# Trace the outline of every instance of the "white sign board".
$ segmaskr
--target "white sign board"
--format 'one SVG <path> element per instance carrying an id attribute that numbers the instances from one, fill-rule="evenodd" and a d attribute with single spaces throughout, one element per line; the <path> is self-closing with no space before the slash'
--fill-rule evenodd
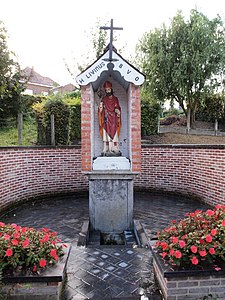
<path id="1" fill-rule="evenodd" d="M 140 85 L 144 83 L 144 75 L 139 72 L 133 67 L 124 60 L 116 53 L 113 50 L 112 55 L 112 59 L 113 59 L 111 63 L 114 65 L 113 70 L 114 71 L 119 71 L 119 72 L 124 79 L 128 82 L 130 82 L 136 85 Z M 108 70 L 107 66 L 109 62 L 107 60 L 109 56 L 109 49 L 104 55 L 86 70 L 76 77 L 76 80 L 79 85 L 86 85 L 97 80 L 98 77 L 100 77 L 101 73 Z"/>

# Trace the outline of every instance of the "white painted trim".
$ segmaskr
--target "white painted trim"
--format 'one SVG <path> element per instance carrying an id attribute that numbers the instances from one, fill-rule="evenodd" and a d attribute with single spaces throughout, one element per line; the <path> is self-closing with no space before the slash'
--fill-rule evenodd
<path id="1" fill-rule="evenodd" d="M 138 71 L 133 67 L 129 64 L 116 53 L 113 51 L 112 55 L 112 59 L 116 60 L 111 62 L 114 66 L 112 71 L 118 71 L 124 79 L 128 82 L 130 82 L 136 85 L 140 85 L 144 83 L 145 78 L 143 74 Z M 76 78 L 77 83 L 82 86 L 96 81 L 103 71 L 107 71 L 108 69 L 107 65 L 110 62 L 105 60 L 108 59 L 109 55 L 109 50 L 102 56 L 92 65 L 79 75 Z"/>

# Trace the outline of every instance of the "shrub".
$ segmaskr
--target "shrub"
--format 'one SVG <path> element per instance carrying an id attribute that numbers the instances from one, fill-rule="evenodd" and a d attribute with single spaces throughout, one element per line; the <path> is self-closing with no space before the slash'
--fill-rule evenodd
<path id="1" fill-rule="evenodd" d="M 60 241 L 57 237 L 57 233 L 49 230 L 48 228 L 43 228 L 40 230 L 35 230 L 34 228 L 22 227 L 15 224 L 9 224 L 7 225 L 0 221 L 0 270 L 3 274 L 7 272 L 14 273 L 18 271 L 22 271 L 28 273 L 37 273 L 44 268 L 54 265 L 58 262 L 59 257 L 63 255 L 63 245 L 59 245 L 58 242 Z"/>
<path id="2" fill-rule="evenodd" d="M 202 269 L 207 268 L 214 268 L 215 270 L 219 270 L 225 260 L 225 242 L 224 238 L 225 234 L 225 206 L 218 205 L 213 209 L 209 209 L 205 212 L 198 210 L 194 212 L 186 214 L 185 218 L 178 222 L 173 220 L 171 226 L 163 230 L 158 233 L 158 241 L 156 244 L 156 249 L 164 259 L 170 263 L 175 268 L 181 269 L 200 268 Z"/>
<path id="3" fill-rule="evenodd" d="M 158 123 L 160 110 L 160 106 L 157 102 L 142 101 L 141 106 L 141 124 L 142 136 L 147 136 L 152 134 L 156 134 L 158 129 Z"/>
<path id="4" fill-rule="evenodd" d="M 61 101 L 61 100 L 55 99 L 57 100 L 48 100 L 44 106 L 44 118 L 43 118 L 45 129 L 46 127 L 46 144 L 49 145 L 51 144 L 51 115 L 54 115 L 55 133 L 55 144 L 58 145 L 67 145 L 69 142 L 69 121 L 70 113 L 68 105 Z"/>

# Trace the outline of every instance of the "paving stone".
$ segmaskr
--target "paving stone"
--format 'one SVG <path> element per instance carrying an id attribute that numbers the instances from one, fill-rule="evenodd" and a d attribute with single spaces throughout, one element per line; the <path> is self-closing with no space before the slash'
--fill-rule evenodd
<path id="1" fill-rule="evenodd" d="M 93 299 L 100 300 L 111 299 L 130 300 L 132 296 L 134 300 L 140 299 L 139 293 L 145 293 L 149 300 L 162 300 L 161 296 L 155 292 L 151 295 L 151 287 L 144 289 L 143 283 L 155 281 L 152 271 L 152 255 L 148 248 L 112 247 L 105 247 L 101 246 L 91 248 L 77 247 L 77 243 L 83 223 L 89 219 L 88 212 L 88 196 L 76 195 L 63 197 L 53 197 L 50 199 L 45 199 L 32 202 L 32 210 L 29 203 L 22 204 L 10 210 L 7 214 L 0 216 L 2 222 L 9 223 L 16 223 L 22 226 L 28 226 L 36 228 L 48 227 L 53 230 L 58 232 L 59 236 L 63 242 L 70 242 L 72 247 L 67 267 L 68 281 L 63 296 L 63 300 L 80 300 Z M 149 238 L 156 235 L 157 231 L 168 226 L 169 222 L 174 219 L 178 220 L 184 217 L 184 213 L 198 209 L 206 210 L 209 206 L 194 199 L 164 194 L 157 194 L 146 192 L 137 192 L 134 198 L 134 218 L 140 221 L 145 232 Z M 127 236 L 132 239 L 131 233 L 127 232 Z"/>

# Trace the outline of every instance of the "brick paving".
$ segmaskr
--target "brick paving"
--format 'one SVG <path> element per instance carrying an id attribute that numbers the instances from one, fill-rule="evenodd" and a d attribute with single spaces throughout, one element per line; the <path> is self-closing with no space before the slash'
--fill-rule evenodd
<path id="1" fill-rule="evenodd" d="M 146 248 L 118 246 L 101 246 L 86 248 L 77 246 L 79 235 L 83 222 L 88 219 L 88 199 L 87 195 L 77 195 L 53 198 L 30 202 L 19 206 L 8 212 L 0 217 L 3 222 L 16 223 L 22 226 L 29 226 L 37 228 L 48 227 L 58 232 L 59 236 L 63 242 L 70 242 L 72 246 L 67 268 L 68 280 L 63 295 L 64 300 L 104 299 L 139 300 L 160 300 L 161 297 L 154 281 L 154 276 L 152 272 L 152 256 L 150 250 Z M 164 227 L 168 225 L 171 220 L 176 219 L 181 219 L 186 212 L 193 211 L 197 209 L 206 209 L 208 206 L 196 200 L 173 195 L 161 194 L 156 194 L 148 192 L 139 192 L 135 193 L 134 218 L 140 221 L 149 236 Z"/>

